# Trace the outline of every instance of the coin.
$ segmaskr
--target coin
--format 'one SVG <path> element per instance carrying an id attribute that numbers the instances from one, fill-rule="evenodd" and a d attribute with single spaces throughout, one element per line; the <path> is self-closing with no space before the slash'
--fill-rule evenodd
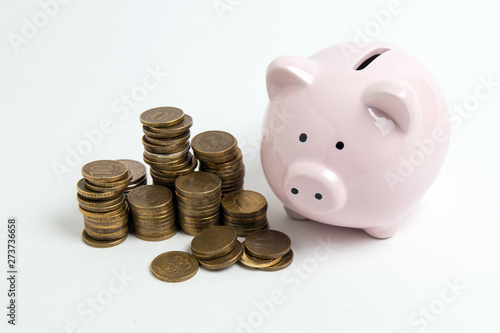
<path id="1" fill-rule="evenodd" d="M 197 172 L 193 172 L 189 174 L 181 176 L 177 179 L 175 185 L 177 190 L 183 197 L 204 196 L 204 197 L 211 196 L 220 192 L 221 182 L 218 176 L 214 174 L 206 172 L 201 171 Z"/>
<path id="2" fill-rule="evenodd" d="M 100 200 L 113 199 L 122 195 L 122 192 L 120 191 L 98 192 L 92 191 L 85 187 L 85 178 L 84 180 L 83 178 L 78 181 L 77 186 L 77 192 L 83 197 L 87 199 L 94 200 Z"/>
<path id="3" fill-rule="evenodd" d="M 167 146 L 181 146 L 185 144 L 188 141 L 190 137 L 190 132 L 189 130 L 184 133 L 178 136 L 164 139 L 162 138 L 158 138 L 152 137 L 146 134 L 145 137 L 147 137 L 147 141 L 150 143 L 154 145 Z"/>
<path id="4" fill-rule="evenodd" d="M 132 173 L 132 177 L 130 181 L 130 185 L 138 183 L 142 181 L 146 178 L 146 167 L 141 163 L 137 161 L 128 159 L 119 159 L 117 161 L 125 165 Z"/>
<path id="5" fill-rule="evenodd" d="M 166 240 L 172 237 L 177 233 L 177 229 L 176 229 L 171 232 L 167 233 L 160 233 L 148 236 L 144 235 L 143 233 L 139 232 L 136 230 L 134 233 L 135 236 L 140 239 L 146 241 L 153 241 L 153 242 Z"/>
<path id="6" fill-rule="evenodd" d="M 184 120 L 181 122 L 172 126 L 166 127 L 155 127 L 143 126 L 143 131 L 148 137 L 161 138 L 167 138 L 179 136 L 191 128 L 193 121 L 192 117 L 186 114 L 184 116 Z"/>
<path id="7" fill-rule="evenodd" d="M 154 276 L 159 279 L 166 282 L 183 282 L 193 277 L 196 273 L 198 269 L 198 261 L 195 257 L 188 253 L 179 251 L 169 251 L 159 255 L 151 262 L 151 270 Z"/>
<path id="8" fill-rule="evenodd" d="M 103 213 L 112 211 L 117 209 L 124 205 L 125 198 L 124 194 L 114 199 L 107 201 L 94 201 L 88 200 L 84 198 L 77 194 L 77 199 L 79 203 L 80 207 L 81 207 L 87 211 L 98 213 Z"/>
<path id="9" fill-rule="evenodd" d="M 263 259 L 268 259 L 277 258 L 283 256 L 290 250 L 291 242 L 290 238 L 285 234 L 276 230 L 261 230 L 253 233 L 246 238 L 245 243 L 245 250 L 252 256 Z"/>
<path id="10" fill-rule="evenodd" d="M 140 120 L 143 125 L 154 127 L 166 127 L 175 125 L 182 122 L 184 119 L 184 113 L 181 109 L 173 107 L 158 107 L 147 110 L 140 115 Z"/>
<path id="11" fill-rule="evenodd" d="M 231 251 L 225 255 L 217 258 L 211 259 L 199 259 L 199 263 L 204 267 L 208 269 L 215 270 L 222 269 L 230 266 L 235 263 L 240 259 L 242 254 L 243 248 L 240 242 L 237 240 L 235 245 Z"/>
<path id="12" fill-rule="evenodd" d="M 260 267 L 259 270 L 266 271 L 278 271 L 286 268 L 290 266 L 293 261 L 293 252 L 290 248 L 290 251 L 282 257 L 282 259 L 277 263 L 271 266 L 265 267 Z"/>
<path id="13" fill-rule="evenodd" d="M 235 217 L 248 217 L 261 215 L 266 212 L 267 208 L 267 202 L 264 196 L 257 192 L 248 190 L 244 190 L 227 194 L 222 200 L 222 207 L 224 212 L 228 215 Z"/>
<path id="14" fill-rule="evenodd" d="M 124 242 L 127 237 L 127 235 L 126 235 L 121 238 L 114 240 L 108 241 L 110 240 L 97 240 L 92 238 L 87 234 L 85 230 L 82 233 L 82 239 L 84 243 L 92 247 L 99 248 L 106 248 L 115 246 L 120 244 Z"/>
<path id="15" fill-rule="evenodd" d="M 119 162 L 110 160 L 98 160 L 85 164 L 82 168 L 82 174 L 85 179 L 89 181 L 96 182 L 112 182 L 120 180 L 126 177 L 128 170 L 126 166 Z"/>
<path id="16" fill-rule="evenodd" d="M 230 252 L 234 247 L 237 241 L 237 236 L 234 230 L 229 227 L 223 226 L 217 226 L 203 231 L 193 238 L 191 245 L 191 252 L 199 259 L 212 259 L 220 257 Z"/>
<path id="17" fill-rule="evenodd" d="M 280 257 L 272 259 L 262 259 L 254 257 L 247 253 L 246 248 L 243 244 L 243 247 L 242 254 L 239 260 L 243 265 L 248 267 L 255 268 L 262 268 L 274 265 L 278 263 L 282 260 L 282 257 Z"/>
<path id="18" fill-rule="evenodd" d="M 143 136 L 142 141 L 145 150 L 156 154 L 171 154 L 175 153 L 189 149 L 190 144 L 188 140 L 182 144 L 178 145 L 157 145 L 150 142 L 146 136 Z"/>
<path id="19" fill-rule="evenodd" d="M 154 185 L 145 185 L 132 190 L 128 195 L 128 200 L 131 207 L 141 209 L 154 210 L 164 209 L 173 198 L 172 194 L 170 190 L 162 186 Z"/>
<path id="20" fill-rule="evenodd" d="M 237 153 L 237 140 L 229 133 L 221 131 L 208 131 L 196 135 L 192 140 L 192 147 L 196 157 L 200 160 L 215 163 L 224 163 L 234 158 Z"/>

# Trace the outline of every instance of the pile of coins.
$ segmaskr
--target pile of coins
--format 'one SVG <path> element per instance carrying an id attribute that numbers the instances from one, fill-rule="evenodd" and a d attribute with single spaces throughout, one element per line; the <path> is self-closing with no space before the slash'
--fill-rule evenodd
<path id="1" fill-rule="evenodd" d="M 83 241 L 88 245 L 94 247 L 109 247 L 117 245 L 123 242 L 126 238 L 129 230 L 128 219 L 128 207 L 123 192 L 128 186 L 132 178 L 132 172 L 123 164 L 119 162 L 110 160 L 99 160 L 87 164 L 82 167 L 82 174 L 84 178 L 80 179 L 77 184 L 77 199 L 79 203 L 79 209 L 84 217 L 84 230 L 82 234 Z"/>
<path id="2" fill-rule="evenodd" d="M 243 155 L 237 144 L 237 140 L 231 134 L 221 131 L 209 131 L 198 134 L 192 139 L 192 145 L 193 151 L 196 157 L 200 162 L 200 170 L 207 171 L 218 175 L 222 183 L 222 195 L 235 191 L 242 190 L 244 185 L 245 167 L 243 163 Z"/>
<path id="3" fill-rule="evenodd" d="M 190 235 L 196 235 L 202 231 L 218 224 L 220 220 L 221 188 L 221 182 L 217 175 L 207 172 L 197 171 L 178 177 L 175 183 L 179 225 L 183 231 Z"/>
<path id="4" fill-rule="evenodd" d="M 191 243 L 191 252 L 198 260 L 201 265 L 207 269 L 216 270 L 225 268 L 237 262 L 241 257 L 243 249 L 241 243 L 237 240 L 237 236 L 234 230 L 225 226 L 216 226 L 200 233 L 194 237 Z"/>
<path id="5" fill-rule="evenodd" d="M 174 107 L 158 107 L 146 111 L 141 114 L 140 120 L 143 125 L 143 130 L 144 134 L 142 141 L 145 150 L 143 156 L 145 162 L 151 166 L 150 171 L 154 184 L 166 186 L 173 191 L 175 186 L 175 181 L 177 177 L 194 171 L 197 165 L 197 160 L 189 151 L 190 145 L 189 141 L 190 135 L 190 128 L 193 124 L 193 120 L 189 115 L 185 115 L 182 110 Z"/>
<path id="6" fill-rule="evenodd" d="M 130 170 L 132 174 L 132 178 L 128 186 L 123 192 L 126 199 L 129 192 L 135 188 L 147 184 L 147 180 L 146 167 L 141 163 L 137 161 L 128 159 L 119 159 L 117 161 L 123 164 Z"/>
<path id="7" fill-rule="evenodd" d="M 173 196 L 171 191 L 167 187 L 156 185 L 144 185 L 132 190 L 128 196 L 128 202 L 131 210 L 134 232 L 137 237 L 143 240 L 152 241 L 158 241 L 167 239 L 176 234 L 177 230 L 176 219 Z"/>
<path id="8" fill-rule="evenodd" d="M 267 211 L 268 205 L 264 196 L 257 192 L 246 190 L 232 192 L 224 196 L 222 200 L 223 224 L 231 227 L 235 230 L 239 237 L 245 237 L 256 231 L 268 228 Z"/>
<path id="9" fill-rule="evenodd" d="M 247 237 L 243 244 L 243 252 L 239 262 L 244 266 L 254 268 L 265 271 L 278 271 L 290 266 L 293 260 L 293 252 L 291 249 L 291 239 L 285 234 L 275 230 L 262 230 L 253 233 Z"/>

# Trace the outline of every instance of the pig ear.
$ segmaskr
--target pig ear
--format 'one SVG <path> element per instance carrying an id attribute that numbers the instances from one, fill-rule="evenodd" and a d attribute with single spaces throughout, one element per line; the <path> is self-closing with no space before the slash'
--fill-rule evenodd
<path id="1" fill-rule="evenodd" d="M 317 63 L 309 59 L 292 56 L 282 56 L 272 61 L 268 67 L 266 77 L 266 82 L 269 99 L 271 99 L 277 95 L 280 91 L 289 86 L 305 86 L 311 84 L 317 72 Z"/>
<path id="2" fill-rule="evenodd" d="M 422 111 L 420 101 L 413 87 L 406 80 L 398 79 L 379 82 L 368 87 L 365 91 L 362 98 L 364 103 L 369 107 L 373 108 L 385 114 L 392 119 L 395 124 L 404 132 L 409 136 L 412 136 L 420 126 L 422 119 Z"/>

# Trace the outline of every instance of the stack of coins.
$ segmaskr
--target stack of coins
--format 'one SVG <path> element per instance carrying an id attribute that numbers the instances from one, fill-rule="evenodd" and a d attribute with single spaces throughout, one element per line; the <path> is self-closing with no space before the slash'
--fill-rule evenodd
<path id="1" fill-rule="evenodd" d="M 196 235 L 202 231 L 218 224 L 220 220 L 221 186 L 221 182 L 217 175 L 211 173 L 199 171 L 178 177 L 175 183 L 176 191 L 179 224 L 182 230 L 190 235 Z"/>
<path id="2" fill-rule="evenodd" d="M 189 151 L 190 128 L 193 122 L 191 117 L 187 115 L 180 109 L 173 107 L 158 107 L 146 111 L 141 114 L 140 120 L 143 125 L 143 130 L 144 134 L 142 141 L 145 150 L 143 156 L 145 162 L 150 165 L 151 169 L 150 171 L 154 184 L 168 186 L 173 192 L 175 185 L 175 181 L 177 177 L 194 171 L 197 165 L 197 160 Z"/>
<path id="3" fill-rule="evenodd" d="M 128 201 L 131 209 L 134 233 L 138 238 L 149 241 L 158 241 L 167 239 L 176 234 L 177 229 L 173 196 L 171 191 L 167 187 L 156 185 L 144 185 L 132 190 L 128 196 Z"/>
<path id="4" fill-rule="evenodd" d="M 241 257 L 243 249 L 241 243 L 237 240 L 237 236 L 234 230 L 225 226 L 216 226 L 200 233 L 194 237 L 191 243 L 191 250 L 194 256 L 198 259 L 200 264 L 207 269 L 216 270 L 225 268 L 237 262 Z"/>
<path id="5" fill-rule="evenodd" d="M 244 185 L 245 167 L 243 163 L 243 156 L 241 151 L 237 145 L 237 140 L 231 134 L 221 131 L 209 131 L 198 134 L 192 139 L 192 146 L 195 156 L 200 162 L 200 170 L 211 172 L 218 175 L 222 182 L 222 195 L 235 191 L 242 190 Z"/>
<path id="6" fill-rule="evenodd" d="M 85 227 L 82 236 L 83 241 L 90 246 L 103 248 L 118 245 L 126 239 L 129 230 L 128 219 L 128 207 L 123 192 L 127 187 L 132 177 L 131 171 L 123 164 L 117 161 L 105 160 L 99 160 L 87 164 L 82 167 L 82 172 L 83 178 L 77 184 L 77 197 L 79 204 L 79 208 L 84 217 L 84 223 Z"/>
<path id="7" fill-rule="evenodd" d="M 148 184 L 147 183 L 146 167 L 140 162 L 134 160 L 126 159 L 121 159 L 117 161 L 125 165 L 132 173 L 132 178 L 128 186 L 123 192 L 125 195 L 126 199 L 129 192 L 135 188 L 140 186 Z"/>
<path id="8" fill-rule="evenodd" d="M 230 193 L 224 196 L 222 200 L 223 222 L 224 225 L 232 227 L 240 237 L 245 237 L 256 231 L 268 228 L 267 211 L 268 204 L 264 196 L 256 192 L 247 190 L 243 190 Z"/>
<path id="9" fill-rule="evenodd" d="M 244 243 L 242 255 L 240 259 L 240 263 L 247 267 L 256 268 L 265 271 L 278 271 L 290 266 L 293 260 L 293 252 L 291 249 L 291 239 L 285 234 L 275 230 L 262 230 L 253 233 L 247 237 Z"/>

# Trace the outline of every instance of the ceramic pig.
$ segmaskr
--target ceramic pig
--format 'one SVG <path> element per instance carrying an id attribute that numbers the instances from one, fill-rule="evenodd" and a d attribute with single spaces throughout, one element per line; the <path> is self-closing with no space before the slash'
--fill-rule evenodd
<path id="1" fill-rule="evenodd" d="M 267 90 L 270 101 L 265 115 L 261 148 L 261 160 L 268 183 L 291 217 L 297 219 L 307 219 L 333 225 L 362 229 L 375 238 L 386 238 L 393 235 L 402 221 L 428 189 L 440 171 L 448 148 L 450 128 L 446 115 L 448 111 L 443 94 L 438 84 L 426 68 L 399 47 L 379 42 L 366 44 L 345 43 L 329 47 L 307 58 L 283 56 L 272 61 L 267 70 Z"/>

